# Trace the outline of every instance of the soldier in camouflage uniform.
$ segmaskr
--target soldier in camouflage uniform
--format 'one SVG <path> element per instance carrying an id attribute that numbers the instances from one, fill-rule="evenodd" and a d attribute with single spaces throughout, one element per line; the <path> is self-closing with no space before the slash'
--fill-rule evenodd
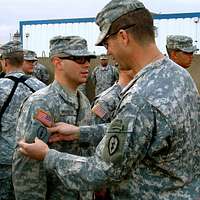
<path id="1" fill-rule="evenodd" d="M 17 140 L 23 139 L 29 142 L 33 142 L 36 136 L 47 143 L 49 135 L 45 126 L 38 121 L 36 116 L 42 111 L 48 115 L 47 119 L 51 118 L 55 122 L 64 122 L 76 125 L 82 125 L 91 124 L 91 112 L 89 100 L 77 89 L 80 84 L 85 82 L 87 78 L 86 74 L 88 70 L 90 58 L 95 57 L 87 49 L 87 43 L 85 39 L 77 36 L 69 36 L 65 37 L 60 36 L 53 38 L 50 42 L 50 55 L 52 63 L 55 67 L 55 81 L 47 87 L 33 94 L 24 104 L 19 117 L 17 131 Z M 93 194 L 92 192 L 80 192 L 71 188 L 65 189 L 62 183 L 53 173 L 49 172 L 47 173 L 43 167 L 43 163 L 26 158 L 19 152 L 19 148 L 16 148 L 14 153 L 13 162 L 13 180 L 16 198 L 18 200 L 32 199 L 43 200 L 47 199 L 52 200 L 67 199 L 65 200 L 91 199 Z M 88 143 L 82 143 L 78 141 L 69 142 L 65 141 L 50 145 L 51 148 L 64 152 L 69 152 L 76 155 L 91 156 L 94 152 L 94 148 L 90 147 Z"/>
<path id="2" fill-rule="evenodd" d="M 23 58 L 23 51 L 20 42 L 11 41 L 0 47 L 1 58 L 1 62 L 2 66 L 5 70 L 6 74 L 5 77 L 0 79 L 0 140 L 0 200 L 9 200 L 14 198 L 13 188 L 11 178 L 11 173 L 12 155 L 14 150 L 15 142 L 16 131 L 17 119 L 20 107 L 20 105 L 26 97 L 33 93 L 30 89 L 31 88 L 35 91 L 44 87 L 46 85 L 34 78 L 28 78 L 23 85 L 23 83 L 18 83 L 18 85 L 15 85 L 15 82 L 9 77 L 19 78 L 25 75 L 22 70 Z M 8 105 L 4 106 L 7 101 L 8 103 L 9 96 L 12 92 L 12 89 L 16 86 L 16 87 Z"/>
<path id="3" fill-rule="evenodd" d="M 95 96 L 99 95 L 101 93 L 110 87 L 114 84 L 117 79 L 118 81 L 118 72 L 117 68 L 109 64 L 108 63 L 108 56 L 104 54 L 103 53 L 100 57 L 100 65 L 94 68 L 90 77 L 91 81 L 94 83 L 95 87 Z"/>
<path id="4" fill-rule="evenodd" d="M 24 58 L 23 69 L 24 73 L 29 74 L 27 75 L 32 75 L 33 73 L 33 71 L 35 67 L 38 62 L 37 54 L 33 51 L 29 50 L 24 50 Z"/>
<path id="5" fill-rule="evenodd" d="M 112 86 L 105 91 L 100 94 L 96 97 L 95 96 L 94 105 L 92 108 L 92 118 L 95 123 L 96 124 L 107 123 L 111 122 L 112 117 L 115 110 L 120 101 L 120 94 L 123 88 L 130 82 L 133 77 L 133 73 L 132 70 L 124 70 L 119 67 L 119 80 Z M 105 188 L 102 188 L 104 189 L 95 193 L 95 199 L 102 200 L 109 200 L 110 198 L 109 190 Z"/>
<path id="6" fill-rule="evenodd" d="M 182 35 L 168 35 L 167 37 L 167 41 L 166 48 L 170 59 L 171 59 L 176 63 L 184 68 L 187 68 L 191 66 L 192 61 L 193 57 L 193 53 L 198 50 L 196 46 L 193 45 L 193 41 L 191 37 L 186 36 Z"/>
<path id="7" fill-rule="evenodd" d="M 47 67 L 39 63 L 37 63 L 33 70 L 33 74 L 32 75 L 39 79 L 41 81 L 45 83 L 45 84 L 49 84 L 50 80 L 50 75 L 48 70 Z"/>
<path id="8" fill-rule="evenodd" d="M 24 56 L 23 71 L 27 74 L 35 76 L 38 79 L 47 85 L 49 82 L 49 80 L 50 76 L 48 71 L 46 67 L 38 62 L 37 54 L 33 51 L 29 50 L 25 50 L 24 52 Z"/>
<path id="9" fill-rule="evenodd" d="M 72 155 L 68 153 L 63 154 L 50 148 L 39 139 L 34 144 L 30 144 L 20 141 L 20 151 L 34 159 L 44 160 L 44 165 L 46 169 L 54 171 L 64 183 L 66 187 L 70 187 L 81 190 L 85 190 L 97 188 L 103 185 L 109 186 L 113 200 L 128 200 L 132 199 L 139 200 L 192 200 L 200 198 L 200 180 L 194 178 L 193 166 L 194 162 L 193 152 L 196 145 L 199 141 L 198 100 L 199 95 L 193 80 L 187 71 L 162 55 L 156 46 L 154 34 L 153 21 L 151 14 L 142 3 L 136 0 L 111 0 L 97 16 L 97 22 L 101 31 L 97 44 L 98 46 L 103 44 L 120 65 L 130 68 L 137 73 L 132 81 L 123 89 L 121 101 L 115 113 L 115 117 L 112 121 L 107 130 L 106 134 L 97 147 L 94 156 L 90 157 L 83 157 Z M 65 133 L 67 137 L 74 132 L 80 134 L 80 140 L 82 136 L 79 128 L 61 124 L 63 125 L 52 128 L 48 128 L 49 132 L 55 132 Z"/>
<path id="10" fill-rule="evenodd" d="M 132 70 L 124 70 L 119 67 L 119 80 L 112 86 L 105 91 L 100 94 L 96 97 L 95 96 L 94 105 L 92 108 L 92 116 L 95 123 L 96 124 L 109 123 L 113 117 L 113 114 L 120 100 L 120 94 L 123 88 L 130 82 L 134 75 Z"/>

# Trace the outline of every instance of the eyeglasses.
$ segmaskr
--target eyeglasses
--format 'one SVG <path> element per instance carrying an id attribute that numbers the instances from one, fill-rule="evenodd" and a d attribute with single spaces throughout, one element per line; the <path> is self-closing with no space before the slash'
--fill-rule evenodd
<path id="1" fill-rule="evenodd" d="M 122 29 L 124 29 L 124 30 L 134 26 L 137 24 L 133 24 L 129 25 L 123 26 L 116 31 L 112 32 L 106 36 L 102 42 L 102 44 L 107 50 L 108 48 L 108 41 L 107 43 L 108 38 L 116 34 Z"/>
<path id="2" fill-rule="evenodd" d="M 34 65 L 35 65 L 39 62 L 36 60 L 25 60 L 28 62 Z"/>
<path id="3" fill-rule="evenodd" d="M 69 56 L 65 57 L 59 57 L 60 59 L 65 60 L 66 59 L 67 60 L 71 60 L 79 64 L 85 64 L 86 62 L 90 62 L 91 58 L 90 57 L 76 56 Z"/>

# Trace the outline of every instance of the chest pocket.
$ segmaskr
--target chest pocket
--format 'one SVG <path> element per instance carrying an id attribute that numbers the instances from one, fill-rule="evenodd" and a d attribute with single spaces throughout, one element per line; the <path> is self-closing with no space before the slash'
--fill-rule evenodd
<path id="1" fill-rule="evenodd" d="M 74 107 L 66 106 L 60 106 L 60 110 L 59 115 L 60 113 L 60 119 L 58 121 L 64 122 L 75 125 L 76 123 L 77 115 L 77 111 Z"/>

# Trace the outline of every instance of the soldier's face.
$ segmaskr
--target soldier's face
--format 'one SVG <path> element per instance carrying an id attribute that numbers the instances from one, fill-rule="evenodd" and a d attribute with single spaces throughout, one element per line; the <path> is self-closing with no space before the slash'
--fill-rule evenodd
<path id="1" fill-rule="evenodd" d="M 32 74 L 33 72 L 33 70 L 36 64 L 37 64 L 36 61 L 31 61 L 25 60 L 23 64 L 23 68 L 22 66 L 23 71 L 27 74 Z"/>
<path id="2" fill-rule="evenodd" d="M 106 67 L 108 64 L 108 59 L 101 59 L 100 62 L 103 67 Z"/>
<path id="3" fill-rule="evenodd" d="M 63 66 L 62 69 L 64 74 L 63 74 L 66 80 L 71 84 L 78 87 L 81 84 L 86 82 L 88 77 L 89 72 L 89 68 L 90 64 L 88 60 L 85 60 L 85 63 L 80 64 L 74 61 L 75 60 L 62 59 Z"/>
<path id="4" fill-rule="evenodd" d="M 192 61 L 193 57 L 193 53 L 188 53 L 181 51 L 176 51 L 176 55 L 174 61 L 178 64 L 184 68 L 187 68 L 191 66 Z"/>

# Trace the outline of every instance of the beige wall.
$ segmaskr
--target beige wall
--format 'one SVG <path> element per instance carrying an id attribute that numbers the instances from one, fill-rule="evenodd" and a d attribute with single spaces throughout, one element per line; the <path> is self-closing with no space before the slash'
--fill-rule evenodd
<path id="1" fill-rule="evenodd" d="M 193 78 L 196 84 L 199 91 L 200 91 L 200 55 L 194 55 L 194 56 L 193 60 L 192 65 L 188 70 L 191 75 Z M 49 58 L 39 58 L 39 62 L 42 64 L 43 64 L 48 67 L 49 70 L 51 75 L 51 82 L 53 79 L 53 71 L 54 73 L 53 67 L 51 63 Z M 88 81 L 86 91 L 87 91 L 87 95 L 90 100 L 92 100 L 94 97 L 94 85 L 90 82 L 92 81 Z M 91 62 L 91 69 L 92 69 L 97 65 L 99 64 L 99 60 L 98 58 L 96 59 L 92 59 Z M 113 63 L 112 59 L 111 62 L 112 63 Z"/>
<path id="2" fill-rule="evenodd" d="M 200 93 L 200 55 L 194 55 L 194 56 L 193 60 L 192 65 L 188 70 L 191 75 L 193 78 L 196 84 L 199 91 Z"/>

